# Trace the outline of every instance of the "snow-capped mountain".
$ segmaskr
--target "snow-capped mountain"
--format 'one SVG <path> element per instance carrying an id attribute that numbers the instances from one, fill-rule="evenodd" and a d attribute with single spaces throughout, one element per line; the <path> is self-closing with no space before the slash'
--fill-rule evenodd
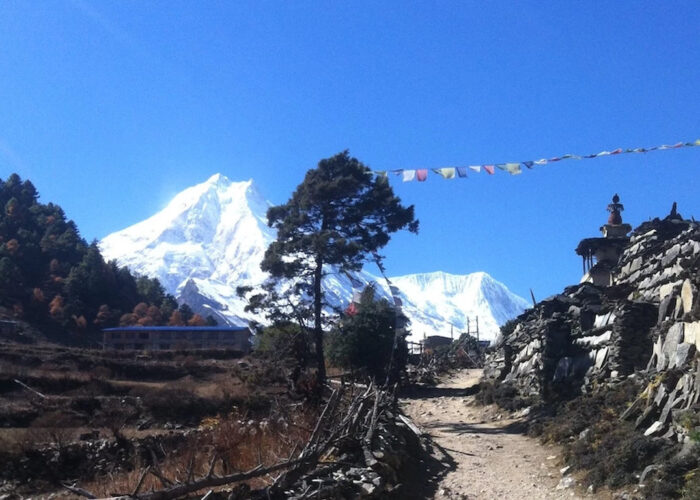
<path id="1" fill-rule="evenodd" d="M 494 340 L 498 334 L 500 325 L 523 312 L 528 306 L 527 301 L 509 291 L 503 283 L 497 281 L 485 272 L 477 272 L 465 275 L 454 275 L 439 271 L 430 273 L 414 274 L 391 278 L 392 284 L 398 287 L 404 305 L 403 310 L 410 319 L 413 338 L 434 334 L 447 335 L 454 331 L 455 337 L 460 332 L 470 330 L 473 334 L 478 327 L 480 338 Z"/>
<path id="2" fill-rule="evenodd" d="M 107 236 L 100 243 L 104 256 L 130 268 L 137 273 L 158 278 L 167 290 L 199 312 L 213 315 L 221 322 L 237 325 L 264 320 L 244 311 L 245 302 L 236 295 L 236 288 L 243 285 L 258 286 L 266 277 L 259 266 L 267 246 L 275 237 L 275 232 L 266 225 L 266 212 L 269 205 L 259 193 L 252 181 L 234 182 L 217 173 L 205 182 L 182 191 L 162 210 L 146 220 Z M 479 328 L 482 339 L 495 339 L 499 325 L 523 311 L 528 306 L 525 300 L 507 291 L 506 287 L 485 273 L 477 273 L 461 276 L 438 272 L 389 278 L 401 291 L 404 311 L 411 321 L 412 338 L 417 340 L 426 335 L 457 333 L 466 329 L 468 316 L 473 330 L 475 318 L 479 316 Z M 340 307 L 348 305 L 352 297 L 352 284 L 347 276 L 331 272 L 324 280 L 323 287 L 329 304 Z M 388 295 L 385 281 L 363 271 L 355 277 L 364 283 L 377 282 L 381 290 Z"/>

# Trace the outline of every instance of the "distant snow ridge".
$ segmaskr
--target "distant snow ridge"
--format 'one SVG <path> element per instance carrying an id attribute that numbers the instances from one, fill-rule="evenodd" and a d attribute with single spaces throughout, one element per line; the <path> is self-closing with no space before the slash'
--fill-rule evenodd
<path id="1" fill-rule="evenodd" d="M 472 333 L 475 329 L 477 318 L 480 338 L 493 341 L 498 334 L 500 325 L 523 312 L 529 306 L 525 300 L 509 291 L 505 285 L 483 272 L 478 272 L 465 275 L 454 275 L 439 271 L 431 273 L 415 274 L 389 278 L 400 290 L 404 304 L 404 311 L 411 320 L 412 338 L 421 338 L 425 335 L 437 334 L 448 335 L 453 331 L 455 335 L 462 331 L 466 331 L 468 317 Z"/>
<path id="2" fill-rule="evenodd" d="M 236 287 L 244 285 L 259 286 L 267 276 L 259 268 L 266 248 L 275 237 L 275 232 L 266 225 L 266 212 L 270 205 L 260 194 L 252 181 L 234 182 L 217 173 L 205 182 L 182 191 L 162 210 L 146 220 L 107 236 L 99 243 L 106 259 L 115 259 L 136 273 L 158 278 L 167 291 L 205 315 L 211 314 L 224 324 L 241 325 L 253 320 L 263 322 L 263 318 L 243 311 L 246 303 L 236 296 Z M 466 328 L 467 317 L 478 317 L 481 338 L 492 340 L 496 337 L 499 325 L 523 311 L 528 306 L 526 301 L 508 291 L 507 287 L 484 273 L 458 275 L 437 272 L 390 278 L 401 291 L 405 312 L 411 321 L 412 338 L 417 340 L 426 335 L 457 333 Z M 350 280 L 342 274 L 330 273 L 323 285 L 330 306 L 345 307 L 353 296 Z M 384 281 L 364 271 L 355 277 L 365 283 L 377 282 L 383 293 L 387 293 Z"/>

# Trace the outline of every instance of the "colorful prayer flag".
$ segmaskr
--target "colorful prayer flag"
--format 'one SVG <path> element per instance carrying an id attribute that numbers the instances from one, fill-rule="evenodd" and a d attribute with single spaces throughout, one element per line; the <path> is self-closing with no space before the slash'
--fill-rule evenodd
<path id="1" fill-rule="evenodd" d="M 455 177 L 455 168 L 453 167 L 445 167 L 447 168 L 442 168 L 434 169 L 435 172 L 439 174 L 445 179 L 451 179 Z"/>
<path id="2" fill-rule="evenodd" d="M 505 170 L 509 172 L 512 175 L 518 175 L 522 173 L 522 171 L 519 163 L 506 163 L 505 166 Z"/>
<path id="3" fill-rule="evenodd" d="M 644 153 L 659 150 L 677 149 L 678 148 L 700 146 L 700 138 L 690 142 L 678 142 L 671 145 L 665 144 L 646 148 L 642 147 L 625 149 L 619 148 L 610 151 L 604 150 L 598 153 L 581 156 L 567 153 L 560 157 L 542 158 L 538 160 L 484 165 L 473 165 L 466 167 L 453 167 L 433 168 L 432 170 L 446 179 L 451 179 L 456 177 L 467 177 L 467 168 L 478 173 L 482 168 L 490 175 L 494 175 L 496 167 L 515 175 L 522 173 L 521 164 L 530 170 L 535 165 L 545 165 L 551 162 L 556 162 L 569 159 L 590 159 L 605 156 L 626 153 Z M 397 169 L 388 171 L 403 178 L 404 183 L 415 179 L 421 182 L 426 181 L 429 169 Z M 387 170 L 374 171 L 376 177 L 387 178 Z"/>
<path id="4" fill-rule="evenodd" d="M 356 303 L 351 303 L 345 310 L 345 314 L 349 316 L 353 316 L 357 314 L 358 310 L 355 304 Z"/>

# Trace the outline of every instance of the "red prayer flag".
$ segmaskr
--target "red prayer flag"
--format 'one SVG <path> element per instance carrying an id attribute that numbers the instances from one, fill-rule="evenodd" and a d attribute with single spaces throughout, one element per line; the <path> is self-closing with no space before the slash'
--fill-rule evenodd
<path id="1" fill-rule="evenodd" d="M 486 172 L 488 172 L 488 174 L 493 175 L 495 171 L 494 166 L 495 165 L 484 165 L 483 167 Z"/>
<path id="2" fill-rule="evenodd" d="M 345 314 L 352 316 L 356 315 L 358 311 L 356 306 L 355 303 L 351 303 L 345 310 Z"/>
<path id="3" fill-rule="evenodd" d="M 422 182 L 426 180 L 427 179 L 428 171 L 427 169 L 419 169 L 417 170 L 416 171 L 416 177 L 417 181 Z"/>

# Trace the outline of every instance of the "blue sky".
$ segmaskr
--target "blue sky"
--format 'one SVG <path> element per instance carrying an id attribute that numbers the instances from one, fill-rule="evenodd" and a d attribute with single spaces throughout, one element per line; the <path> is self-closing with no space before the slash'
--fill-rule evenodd
<path id="1" fill-rule="evenodd" d="M 506 162 L 700 139 L 700 10 L 696 1 L 535 2 L 373 2 L 49 1 L 0 1 L 0 179 L 14 172 L 35 182 L 43 201 L 60 203 L 90 241 L 153 215 L 177 192 L 220 171 L 233 180 L 253 179 L 272 203 L 283 203 L 317 160 L 346 149 L 374 169 L 416 168 Z M 700 147 L 559 163 L 510 176 L 502 172 L 447 181 L 431 175 L 426 183 L 391 181 L 402 200 L 415 205 L 422 232 L 396 236 L 385 250 L 391 275 L 438 270 L 456 273 L 486 271 L 525 297 L 531 287 L 539 299 L 579 280 L 581 265 L 573 250 L 581 238 L 595 235 L 606 218 L 605 206 L 617 191 L 626 207 L 624 219 L 635 226 L 648 218 L 667 214 L 674 200 L 684 216 L 698 215 L 698 174 Z"/>

